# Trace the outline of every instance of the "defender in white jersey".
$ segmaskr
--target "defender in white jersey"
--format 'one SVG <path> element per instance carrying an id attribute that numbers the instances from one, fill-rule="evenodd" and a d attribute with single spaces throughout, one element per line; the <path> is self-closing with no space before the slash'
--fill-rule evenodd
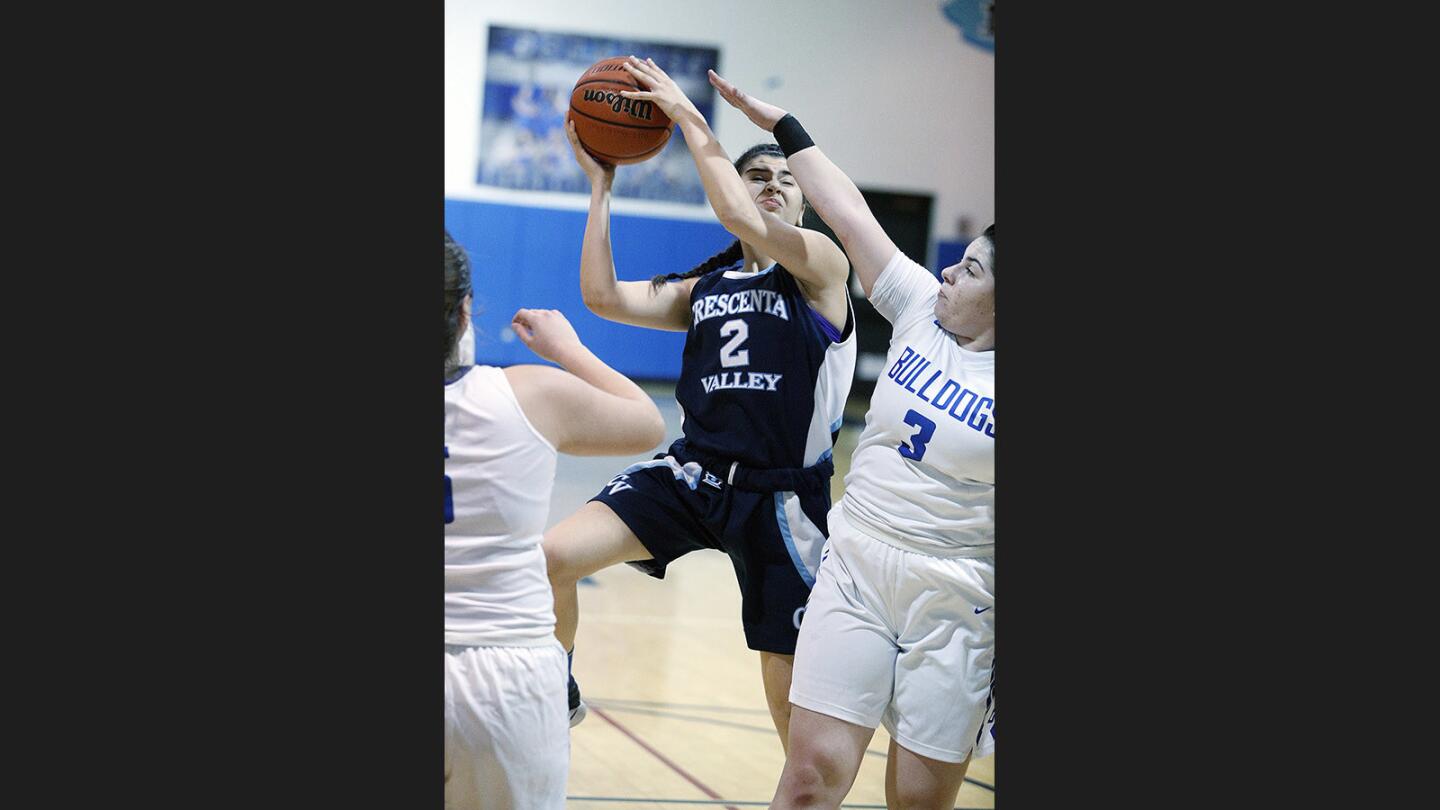
<path id="1" fill-rule="evenodd" d="M 446 234 L 444 491 L 445 589 L 445 804 L 447 808 L 563 808 L 569 751 L 566 702 L 567 656 L 554 637 L 553 600 L 540 543 L 547 517 L 558 452 L 581 454 L 629 454 L 651 448 L 663 438 L 664 425 L 656 406 L 637 386 L 596 359 L 580 342 L 562 314 L 545 310 L 519 310 L 511 327 L 537 354 L 569 369 L 573 374 L 545 366 L 462 366 L 460 341 L 470 322 L 470 265 L 464 249 Z"/>
<path id="2" fill-rule="evenodd" d="M 952 807 L 971 757 L 993 752 L 994 694 L 994 549 L 995 327 L 994 226 L 968 245 L 962 260 L 936 276 L 901 253 L 875 219 L 855 185 L 811 141 L 792 115 L 746 95 L 711 71 L 711 82 L 726 100 L 776 137 L 804 194 L 841 241 L 867 296 L 893 327 L 885 373 L 877 383 L 840 503 L 829 514 L 830 533 L 799 635 L 790 698 L 793 705 L 787 761 L 771 807 L 838 807 L 850 789 L 876 725 L 883 722 L 891 736 L 886 787 L 890 807 Z"/>

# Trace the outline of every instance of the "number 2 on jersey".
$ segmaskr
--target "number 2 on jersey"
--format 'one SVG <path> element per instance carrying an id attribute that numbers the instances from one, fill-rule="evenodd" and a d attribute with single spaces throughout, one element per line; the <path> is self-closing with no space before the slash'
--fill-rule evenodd
<path id="1" fill-rule="evenodd" d="M 748 323 L 742 319 L 734 319 L 724 323 L 720 328 L 719 333 L 722 337 L 734 334 L 733 338 L 722 347 L 720 353 L 720 362 L 723 367 L 732 367 L 748 365 L 748 350 L 737 350 L 742 343 L 748 338 Z"/>
<path id="2" fill-rule="evenodd" d="M 897 448 L 900 454 L 904 457 L 918 461 L 922 459 L 926 451 L 926 445 L 933 435 L 936 428 L 935 423 L 912 409 L 907 412 L 903 419 L 904 423 L 919 428 L 918 432 L 908 438 L 909 446 L 902 442 Z"/>
<path id="3" fill-rule="evenodd" d="M 452 489 L 452 480 L 447 474 L 444 478 L 444 493 L 445 497 L 444 510 L 444 523 L 448 524 L 454 522 L 453 498 Z M 449 459 L 448 447 L 444 447 L 444 457 Z"/>

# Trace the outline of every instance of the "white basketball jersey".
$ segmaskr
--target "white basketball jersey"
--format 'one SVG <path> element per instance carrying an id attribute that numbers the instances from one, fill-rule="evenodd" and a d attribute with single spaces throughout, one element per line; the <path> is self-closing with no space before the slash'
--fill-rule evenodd
<path id="1" fill-rule="evenodd" d="M 445 385 L 445 642 L 453 645 L 537 646 L 554 642 L 553 599 L 540 542 L 547 521 L 557 457 L 555 449 L 526 418 L 502 369 L 475 365 Z"/>
<path id="2" fill-rule="evenodd" d="M 899 547 L 937 556 L 987 556 L 994 553 L 994 351 L 974 352 L 963 349 L 935 322 L 934 309 L 941 283 L 927 270 L 898 251 L 875 282 L 870 299 L 875 308 L 894 325 L 884 372 L 878 379 L 846 481 L 841 505 L 856 527 Z"/>

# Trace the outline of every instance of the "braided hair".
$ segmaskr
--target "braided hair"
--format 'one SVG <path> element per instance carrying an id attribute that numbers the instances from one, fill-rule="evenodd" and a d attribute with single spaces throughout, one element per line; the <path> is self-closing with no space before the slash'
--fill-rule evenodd
<path id="1" fill-rule="evenodd" d="M 450 376 L 459 368 L 459 339 L 462 331 L 463 301 L 471 292 L 471 266 L 469 258 L 463 247 L 445 231 L 444 287 L 445 375 Z"/>
<path id="2" fill-rule="evenodd" d="M 728 247 L 686 272 L 654 275 L 651 280 L 651 290 L 657 290 L 666 283 L 701 276 L 714 270 L 731 266 L 743 260 L 742 242 L 737 238 Z M 776 143 L 759 143 L 746 150 L 733 164 L 738 174 L 742 171 L 748 162 L 759 156 L 772 156 L 784 158 L 784 153 Z"/>

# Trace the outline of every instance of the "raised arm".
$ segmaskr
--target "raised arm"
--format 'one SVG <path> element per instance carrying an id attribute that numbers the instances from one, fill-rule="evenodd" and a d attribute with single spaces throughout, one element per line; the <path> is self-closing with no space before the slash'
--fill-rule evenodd
<path id="1" fill-rule="evenodd" d="M 696 107 L 673 80 L 649 58 L 643 61 L 631 56 L 623 67 L 647 90 L 620 92 L 624 97 L 652 101 L 680 127 L 696 165 L 709 202 L 721 224 L 733 235 L 782 264 L 794 277 L 819 291 L 831 287 L 843 288 L 848 276 L 849 265 L 843 253 L 824 234 L 797 226 L 768 211 L 762 211 L 729 157 Z M 785 178 L 776 177 L 771 182 L 786 182 Z"/>
<path id="2" fill-rule="evenodd" d="M 562 366 L 566 371 L 542 365 L 515 365 L 504 369 L 523 412 L 540 433 L 560 451 L 574 455 L 620 455 L 645 452 L 659 444 L 665 435 L 665 424 L 652 399 L 631 380 L 608 366 L 583 345 L 564 315 L 554 310 L 520 309 L 513 318 L 512 329 L 535 353 Z"/>
<path id="3" fill-rule="evenodd" d="M 869 208 L 858 188 L 818 147 L 812 145 L 788 154 L 788 165 L 809 203 L 834 232 L 843 246 L 867 296 L 871 293 L 874 283 L 897 249 Z M 710 82 L 728 103 L 745 113 L 752 122 L 768 132 L 774 132 L 776 126 L 788 113 L 784 110 L 750 96 L 711 70 L 709 74 Z"/>
<path id="4" fill-rule="evenodd" d="M 605 319 L 627 324 L 671 331 L 687 331 L 691 318 L 689 296 L 696 279 L 664 285 L 653 291 L 649 281 L 617 281 L 610 240 L 610 203 L 615 167 L 595 161 L 580 145 L 573 121 L 566 119 L 566 132 L 576 159 L 590 180 L 592 188 L 581 254 L 580 280 L 583 301 L 592 312 Z"/>

